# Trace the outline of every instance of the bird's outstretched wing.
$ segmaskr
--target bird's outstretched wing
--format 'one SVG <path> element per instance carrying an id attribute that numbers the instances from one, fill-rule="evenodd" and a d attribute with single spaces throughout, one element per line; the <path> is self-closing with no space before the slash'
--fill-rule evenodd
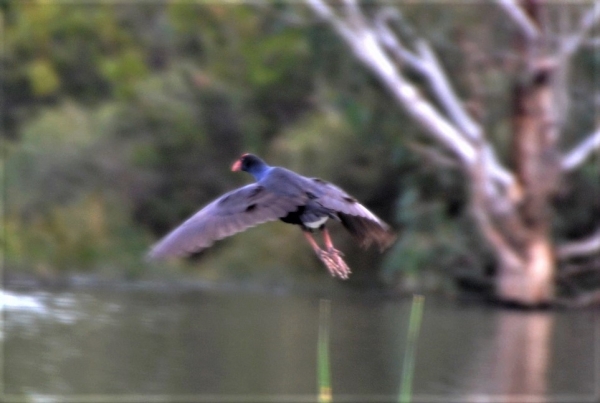
<path id="1" fill-rule="evenodd" d="M 392 244 L 396 238 L 396 236 L 390 227 L 382 220 L 361 204 L 353 197 L 340 188 L 330 183 L 317 178 L 311 178 L 315 195 L 315 200 L 325 208 L 336 211 L 342 223 L 346 228 L 358 241 L 361 246 L 368 247 L 373 243 L 377 244 L 380 250 L 384 250 Z"/>
<path id="2" fill-rule="evenodd" d="M 285 216 L 289 213 L 297 210 L 299 206 L 306 203 L 307 197 L 302 194 L 292 196 L 273 193 L 260 184 L 254 183 L 227 193 L 206 206 L 191 217 L 156 244 L 148 254 L 148 258 L 155 259 L 185 255 L 199 251 L 210 246 L 216 241 L 268 221 L 273 221 Z"/>

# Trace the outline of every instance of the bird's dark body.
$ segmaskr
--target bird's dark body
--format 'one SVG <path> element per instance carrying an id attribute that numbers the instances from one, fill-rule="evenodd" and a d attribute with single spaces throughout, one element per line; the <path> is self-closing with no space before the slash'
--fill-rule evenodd
<path id="1" fill-rule="evenodd" d="M 304 231 L 313 231 L 322 228 L 325 224 L 324 222 L 316 228 L 311 227 L 310 223 L 319 223 L 322 219 L 337 218 L 334 213 L 326 209 L 320 207 L 315 203 L 310 202 L 305 205 L 299 206 L 297 210 L 289 213 L 285 217 L 281 217 L 280 220 L 287 223 L 301 226 Z"/>
<path id="2" fill-rule="evenodd" d="M 303 226 L 303 222 L 302 222 L 301 218 L 305 210 L 305 206 L 299 206 L 297 210 L 289 213 L 285 216 L 280 218 L 281 221 L 290 224 L 296 225 Z"/>
<path id="3" fill-rule="evenodd" d="M 175 255 L 181 255 L 197 252 L 211 245 L 216 241 L 264 222 L 278 220 L 291 224 L 299 225 L 304 231 L 324 230 L 325 222 L 328 218 L 340 221 L 363 247 L 375 243 L 383 250 L 396 238 L 386 224 L 344 191 L 336 186 L 317 178 L 308 178 L 281 167 L 270 167 L 255 155 L 245 154 L 233 165 L 232 170 L 241 170 L 251 173 L 257 182 L 229 192 L 209 204 L 187 220 L 154 246 L 150 253 L 150 257 L 157 258 Z"/>

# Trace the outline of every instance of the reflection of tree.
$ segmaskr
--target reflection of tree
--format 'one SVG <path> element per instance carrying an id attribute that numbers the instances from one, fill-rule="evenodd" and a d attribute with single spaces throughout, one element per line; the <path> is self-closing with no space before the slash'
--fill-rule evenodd
<path id="1" fill-rule="evenodd" d="M 497 318 L 496 328 L 489 346 L 483 357 L 479 354 L 474 357 L 477 367 L 473 372 L 476 376 L 472 379 L 473 383 L 469 387 L 468 395 L 494 395 L 494 401 L 527 401 L 534 397 L 536 402 L 541 402 L 544 396 L 548 394 L 547 374 L 550 364 L 550 355 L 552 344 L 552 333 L 554 318 L 550 313 L 505 312 Z"/>
<path id="2" fill-rule="evenodd" d="M 530 314 L 509 313 L 500 316 L 495 340 L 497 345 L 495 349 L 498 353 L 495 361 L 497 374 L 502 389 L 502 393 L 510 395 L 526 394 L 539 396 L 544 394 L 547 388 L 546 375 L 549 364 L 549 354 L 551 350 L 551 340 L 553 317 L 548 314 Z"/>
<path id="3" fill-rule="evenodd" d="M 510 115 L 512 169 L 507 168 L 500 160 L 479 115 L 485 106 L 478 95 L 482 90 L 482 71 L 466 71 L 473 94 L 472 99 L 462 99 L 453 87 L 432 46 L 424 39 L 415 35 L 395 7 L 362 7 L 354 0 L 347 0 L 337 9 L 322 0 L 306 0 L 316 14 L 328 22 L 350 47 L 356 57 L 374 73 L 391 93 L 396 101 L 437 143 L 450 152 L 463 169 L 470 184 L 472 212 L 480 230 L 495 253 L 499 268 L 496 284 L 497 295 L 502 299 L 528 305 L 545 303 L 553 299 L 557 260 L 596 254 L 600 251 L 599 235 L 572 244 L 559 247 L 557 256 L 552 242 L 551 225 L 553 214 L 551 203 L 558 191 L 561 177 L 582 164 L 600 147 L 600 127 L 596 129 L 571 151 L 561 152 L 558 147 L 569 111 L 569 80 L 575 54 L 580 50 L 592 27 L 600 21 L 600 2 L 587 9 L 579 8 L 580 20 L 577 28 L 564 35 L 564 27 L 551 22 L 566 10 L 559 7 L 546 7 L 533 0 L 514 1 L 502 0 L 497 2 L 516 32 L 508 49 L 512 83 L 510 106 L 507 111 Z M 465 51 L 467 58 L 473 58 L 472 49 Z"/>

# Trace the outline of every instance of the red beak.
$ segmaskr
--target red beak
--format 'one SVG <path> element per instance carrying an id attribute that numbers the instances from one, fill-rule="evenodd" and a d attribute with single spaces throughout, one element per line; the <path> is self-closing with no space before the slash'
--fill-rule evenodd
<path id="1" fill-rule="evenodd" d="M 241 169 L 241 159 L 240 159 L 236 161 L 235 161 L 231 168 L 232 171 L 240 171 Z"/>

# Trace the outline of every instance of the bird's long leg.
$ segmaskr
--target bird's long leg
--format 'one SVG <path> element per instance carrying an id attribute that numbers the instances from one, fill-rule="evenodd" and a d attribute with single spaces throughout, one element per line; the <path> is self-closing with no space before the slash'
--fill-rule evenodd
<path id="1" fill-rule="evenodd" d="M 342 278 L 347 279 L 349 274 L 352 273 L 350 269 L 342 258 L 343 253 L 335 248 L 332 241 L 328 231 L 325 226 L 322 231 L 325 244 L 327 248 L 327 252 L 331 259 L 335 261 L 336 273 Z"/>
<path id="2" fill-rule="evenodd" d="M 336 254 L 340 256 L 344 256 L 342 252 L 337 250 L 334 246 L 328 231 L 326 227 L 324 227 L 322 233 L 323 231 L 323 236 L 326 247 L 329 252 L 332 253 Z"/>
<path id="3" fill-rule="evenodd" d="M 331 250 L 338 252 L 333 249 L 325 250 L 321 249 L 315 240 L 310 232 L 304 231 L 305 237 L 317 255 L 320 259 L 325 265 L 328 269 L 332 276 L 337 276 L 343 279 L 347 279 L 350 271 L 346 264 L 341 259 L 337 253 L 331 253 Z M 343 264 L 341 266 L 339 261 Z"/>
<path id="4" fill-rule="evenodd" d="M 304 231 L 303 233 L 317 255 L 322 251 L 318 244 L 317 243 L 312 236 L 310 232 Z"/>

